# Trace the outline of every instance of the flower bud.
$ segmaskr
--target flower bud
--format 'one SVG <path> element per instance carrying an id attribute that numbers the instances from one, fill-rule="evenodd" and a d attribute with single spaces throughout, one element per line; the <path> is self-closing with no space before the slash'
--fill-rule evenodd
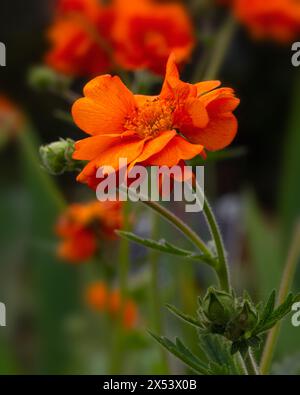
<path id="1" fill-rule="evenodd" d="M 35 67 L 30 70 L 28 77 L 28 81 L 31 86 L 35 89 L 42 91 L 50 91 L 48 90 L 57 91 L 61 91 L 67 89 L 70 85 L 71 81 L 69 77 L 59 74 L 50 68 L 42 66 L 38 66 L 40 67 Z"/>
<path id="2" fill-rule="evenodd" d="M 248 300 L 245 300 L 243 304 L 242 308 L 237 318 L 237 322 L 239 327 L 245 331 L 249 331 L 253 329 L 257 323 L 258 319 L 258 315 L 255 309 L 250 303 Z"/>
<path id="3" fill-rule="evenodd" d="M 204 298 L 203 303 L 203 311 L 206 316 L 213 324 L 220 325 L 225 325 L 229 321 L 232 316 L 234 312 L 234 298 L 230 294 L 210 288 Z"/>
<path id="4" fill-rule="evenodd" d="M 40 147 L 40 154 L 42 163 L 44 167 L 50 174 L 57 175 L 65 173 L 63 172 L 80 170 L 82 163 L 73 159 L 72 157 L 74 150 L 74 141 L 71 139 L 61 139 L 58 141 L 45 146 Z"/>

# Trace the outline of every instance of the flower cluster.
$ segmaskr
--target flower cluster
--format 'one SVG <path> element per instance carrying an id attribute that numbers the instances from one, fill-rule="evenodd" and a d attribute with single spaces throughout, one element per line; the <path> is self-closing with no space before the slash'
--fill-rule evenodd
<path id="1" fill-rule="evenodd" d="M 58 255 L 65 260 L 74 263 L 79 263 L 87 260 L 91 258 L 96 254 L 101 240 L 115 237 L 114 231 L 120 228 L 122 224 L 121 204 L 118 202 L 103 202 L 93 201 L 85 204 L 76 204 L 70 205 L 60 217 L 56 225 L 56 234 L 63 239 L 58 248 Z"/>
<path id="2" fill-rule="evenodd" d="M 86 291 L 86 301 L 89 307 L 98 312 L 108 312 L 111 317 L 117 320 L 123 309 L 122 318 L 122 323 L 125 329 L 131 329 L 137 324 L 138 314 L 137 307 L 134 301 L 128 298 L 124 303 L 122 300 L 121 295 L 119 290 L 117 289 L 110 290 L 104 282 L 98 281 L 89 285 Z"/>
<path id="3" fill-rule="evenodd" d="M 50 66 L 63 73 L 78 76 L 88 75 L 93 76 L 115 69 L 121 68 L 131 70 L 147 69 L 162 75 L 168 55 L 173 51 L 181 63 L 188 60 L 194 45 L 194 35 L 191 21 L 184 7 L 179 4 L 163 4 L 153 0 L 113 0 L 104 5 L 99 0 L 58 0 L 55 19 L 48 32 L 49 39 L 51 46 L 46 56 L 46 61 Z"/>

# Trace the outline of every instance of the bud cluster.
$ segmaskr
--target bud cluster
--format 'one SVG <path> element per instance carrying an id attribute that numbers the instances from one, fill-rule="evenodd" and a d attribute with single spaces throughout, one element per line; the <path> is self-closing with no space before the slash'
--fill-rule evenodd
<path id="1" fill-rule="evenodd" d="M 211 287 L 208 290 L 204 298 L 199 300 L 199 308 L 198 312 L 201 328 L 200 330 L 204 333 L 211 333 L 223 335 L 225 337 L 233 343 L 232 352 L 234 352 L 242 348 L 246 348 L 253 342 L 259 342 L 259 338 L 253 337 L 253 331 L 258 323 L 259 318 L 258 311 L 248 296 L 244 298 L 238 298 L 234 295 Z"/>

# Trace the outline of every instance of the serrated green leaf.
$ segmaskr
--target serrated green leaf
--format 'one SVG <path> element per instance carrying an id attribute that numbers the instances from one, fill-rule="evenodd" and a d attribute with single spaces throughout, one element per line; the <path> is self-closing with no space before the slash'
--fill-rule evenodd
<path id="1" fill-rule="evenodd" d="M 290 293 L 287 297 L 285 301 L 271 312 L 271 313 L 267 315 L 266 319 L 260 321 L 255 329 L 253 334 L 256 335 L 261 334 L 267 331 L 273 327 L 276 323 L 283 319 L 286 315 L 290 313 L 292 305 L 294 304 L 296 300 L 298 300 L 299 295 L 295 296 L 294 295 Z"/>
<path id="2" fill-rule="evenodd" d="M 183 258 L 192 260 L 201 261 L 211 266 L 215 266 L 215 261 L 210 257 L 203 254 L 198 254 L 192 251 L 185 250 L 177 247 L 171 244 L 164 240 L 157 241 L 149 239 L 145 239 L 138 236 L 133 233 L 129 232 L 121 231 L 115 231 L 119 236 L 143 246 L 165 253 L 179 256 Z"/>
<path id="3" fill-rule="evenodd" d="M 208 375 L 209 371 L 206 365 L 199 359 L 195 356 L 180 342 L 179 347 L 167 338 L 158 336 L 150 332 L 149 333 L 154 339 L 171 353 L 179 359 L 196 373 L 203 375 Z"/>
<path id="4" fill-rule="evenodd" d="M 276 296 L 276 292 L 277 291 L 273 290 L 270 295 L 267 302 L 264 307 L 262 311 L 260 320 L 258 324 L 258 326 L 263 325 L 267 322 L 274 309 L 275 305 Z"/>
<path id="5" fill-rule="evenodd" d="M 189 323 L 189 324 L 194 326 L 198 328 L 202 328 L 202 326 L 198 319 L 190 316 L 182 312 L 174 306 L 169 304 L 166 305 L 166 306 L 170 312 L 185 322 Z"/>
<path id="6" fill-rule="evenodd" d="M 204 335 L 200 333 L 199 336 L 199 341 L 202 352 L 206 355 L 206 357 L 209 362 L 209 366 L 212 374 L 217 375 L 217 374 L 238 375 L 244 374 L 243 368 L 239 364 L 237 360 L 237 356 L 232 355 L 231 350 L 231 343 L 223 337 L 218 335 L 211 335 L 213 334 Z"/>

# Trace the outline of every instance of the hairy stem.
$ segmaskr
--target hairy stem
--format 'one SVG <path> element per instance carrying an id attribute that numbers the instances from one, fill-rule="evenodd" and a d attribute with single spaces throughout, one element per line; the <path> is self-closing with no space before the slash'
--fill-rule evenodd
<path id="1" fill-rule="evenodd" d="M 163 333 L 163 323 L 161 309 L 162 304 L 161 301 L 161 292 L 159 284 L 158 256 L 159 256 L 157 251 L 152 250 L 150 252 L 151 278 L 149 292 L 151 306 L 152 326 L 156 333 Z M 169 373 L 168 358 L 165 348 L 159 347 L 161 355 L 161 362 L 164 375 Z M 152 238 L 155 239 L 157 238 L 158 224 L 158 218 L 153 212 L 152 219 Z"/>
<path id="2" fill-rule="evenodd" d="M 129 266 L 130 262 L 129 257 L 130 249 L 128 240 L 123 238 L 120 240 L 119 261 L 119 277 L 121 300 L 121 310 L 112 335 L 112 348 L 110 364 L 110 373 L 115 374 L 120 373 L 122 368 L 123 340 L 123 319 L 125 303 L 128 296 L 128 280 Z M 124 221 L 123 228 L 126 232 L 130 230 L 129 223 L 129 203 L 124 201 L 123 206 L 123 215 Z"/>
<path id="3" fill-rule="evenodd" d="M 167 209 L 161 205 L 155 202 L 151 201 L 144 201 L 143 203 L 145 204 L 160 215 L 169 222 L 171 223 L 178 229 L 204 254 L 209 257 L 213 258 L 212 254 L 205 244 L 201 239 L 191 228 L 175 215 Z"/>
<path id="4" fill-rule="evenodd" d="M 205 197 L 204 206 L 204 214 L 214 240 L 218 256 L 218 264 L 215 269 L 217 272 L 220 283 L 221 288 L 226 291 L 230 291 L 230 283 L 228 265 L 222 237 L 220 230 L 212 210 L 206 198 Z"/>
<path id="5" fill-rule="evenodd" d="M 260 375 L 259 369 L 252 353 L 251 349 L 249 348 L 244 358 L 244 361 L 249 375 Z"/>

